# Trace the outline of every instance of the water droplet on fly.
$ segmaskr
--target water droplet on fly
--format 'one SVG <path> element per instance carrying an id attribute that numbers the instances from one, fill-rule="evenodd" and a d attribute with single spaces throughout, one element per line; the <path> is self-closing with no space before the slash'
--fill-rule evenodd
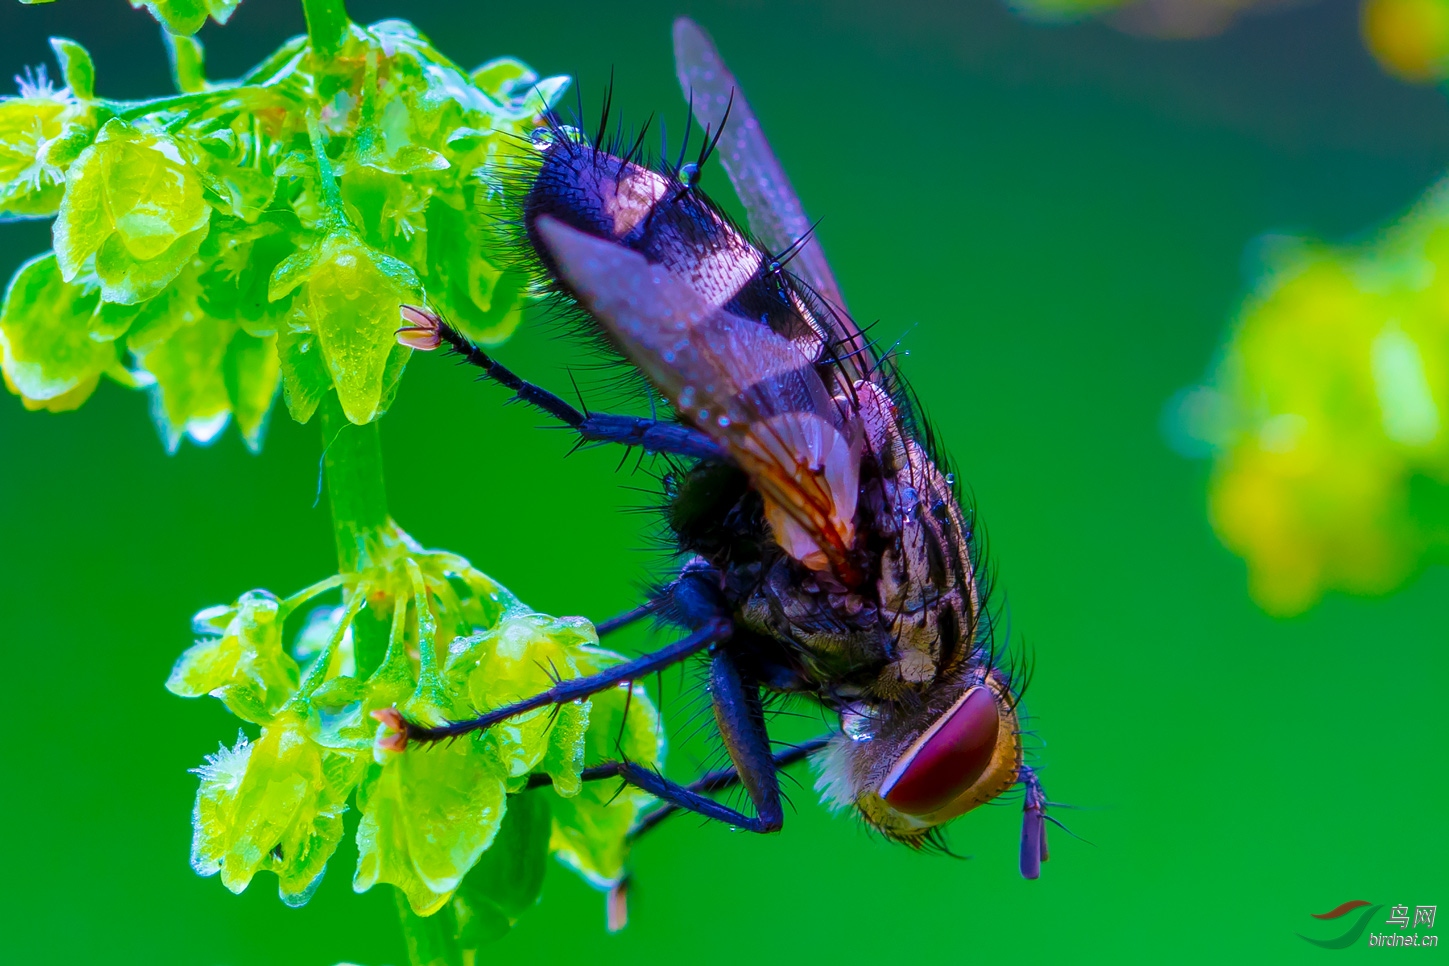
<path id="1" fill-rule="evenodd" d="M 532 130 L 529 135 L 529 139 L 532 145 L 537 149 L 541 151 L 545 150 L 556 141 L 556 135 L 549 127 L 540 127 Z"/>
<path id="2" fill-rule="evenodd" d="M 853 741 L 868 741 L 874 739 L 874 733 L 871 729 L 872 720 L 869 716 L 861 714 L 848 714 L 843 717 L 842 726 L 844 733 Z"/>
<path id="3" fill-rule="evenodd" d="M 956 477 L 954 473 L 947 473 L 945 476 L 945 482 L 949 485 L 954 485 L 956 481 Z"/>
<path id="4" fill-rule="evenodd" d="M 678 172 L 678 179 L 687 187 L 692 187 L 698 182 L 699 176 L 699 169 L 697 163 L 691 162 L 681 166 Z"/>

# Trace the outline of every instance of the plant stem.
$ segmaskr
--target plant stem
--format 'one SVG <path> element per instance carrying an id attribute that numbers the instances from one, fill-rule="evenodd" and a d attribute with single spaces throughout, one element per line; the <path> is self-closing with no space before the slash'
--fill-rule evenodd
<path id="1" fill-rule="evenodd" d="M 340 190 L 330 158 L 326 153 L 325 144 L 317 118 L 310 112 L 306 119 L 309 139 L 315 155 L 323 206 L 326 212 L 324 224 L 330 230 L 336 230 L 346 226 L 347 220 Z"/>
<path id="2" fill-rule="evenodd" d="M 302 0 L 310 45 L 314 53 L 325 61 L 336 54 L 346 33 L 349 22 L 343 0 Z"/>
<path id="3" fill-rule="evenodd" d="M 334 392 L 329 392 L 319 408 L 324 442 L 324 465 L 341 573 L 357 573 L 375 562 L 390 528 L 378 427 L 375 421 L 362 426 L 353 425 L 346 417 Z"/>

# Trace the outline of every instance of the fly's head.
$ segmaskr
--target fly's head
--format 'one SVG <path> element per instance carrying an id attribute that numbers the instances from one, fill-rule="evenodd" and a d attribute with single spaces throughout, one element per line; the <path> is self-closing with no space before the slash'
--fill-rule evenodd
<path id="1" fill-rule="evenodd" d="M 891 701 L 850 703 L 842 709 L 842 732 L 830 745 L 818 787 L 835 805 L 854 807 L 868 824 L 892 839 L 919 848 L 928 843 L 933 829 L 999 796 L 1023 779 L 1023 756 L 1016 695 L 1000 671 L 976 667 L 937 682 L 925 689 Z"/>

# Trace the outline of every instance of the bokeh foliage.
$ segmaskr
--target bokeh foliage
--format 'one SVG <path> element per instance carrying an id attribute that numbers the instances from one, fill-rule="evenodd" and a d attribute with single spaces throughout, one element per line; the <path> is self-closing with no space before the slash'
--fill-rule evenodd
<path id="1" fill-rule="evenodd" d="M 1304 239 L 1279 238 L 1265 244 L 1266 264 L 1257 292 L 1250 298 L 1207 385 L 1182 395 L 1173 416 L 1181 445 L 1203 447 L 1216 458 L 1209 496 L 1212 522 L 1223 542 L 1247 559 L 1253 597 L 1272 612 L 1295 613 L 1313 604 L 1326 589 L 1371 594 L 1393 591 L 1423 564 L 1449 550 L 1449 436 L 1444 429 L 1449 390 L 1449 191 L 1440 185 L 1409 214 L 1368 244 L 1339 248 Z"/>
<path id="2" fill-rule="evenodd" d="M 1102 16 L 1128 32 L 1170 39 L 1194 38 L 1215 35 L 1230 26 L 1238 16 L 1255 8 L 1267 10 L 1288 5 L 1279 0 L 1005 0 L 1011 6 L 1030 18 L 1057 21 Z M 1414 83 L 1438 82 L 1449 78 L 1449 0 L 1359 0 L 1360 32 L 1366 47 L 1384 69 L 1398 78 Z"/>

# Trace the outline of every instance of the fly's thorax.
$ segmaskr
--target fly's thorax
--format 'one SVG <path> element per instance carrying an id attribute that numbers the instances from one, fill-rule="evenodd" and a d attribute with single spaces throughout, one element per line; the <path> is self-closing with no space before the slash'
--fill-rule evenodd
<path id="1" fill-rule="evenodd" d="M 615 241 L 622 241 L 635 233 L 650 215 L 655 205 L 667 192 L 667 181 L 655 172 L 600 152 L 587 145 L 559 140 L 546 149 L 524 201 L 524 216 L 534 250 L 545 256 L 549 250 L 534 237 L 538 218 L 547 215 L 587 234 Z"/>
<path id="2" fill-rule="evenodd" d="M 892 838 L 918 844 L 930 830 L 1004 793 L 1017 782 L 1022 764 L 1022 746 L 1015 699 L 1008 683 L 997 672 L 974 668 L 937 683 L 924 692 L 896 701 L 857 700 L 842 707 L 842 731 L 827 748 L 817 786 L 825 800 L 834 806 L 854 808 L 868 824 Z"/>
<path id="3" fill-rule="evenodd" d="M 639 253 L 694 289 L 710 306 L 724 306 L 760 272 L 764 257 L 699 191 L 669 176 L 577 142 L 559 139 L 546 149 L 524 204 L 524 216 L 534 250 L 547 253 L 547 246 L 539 244 L 535 227 L 539 216 L 548 216 L 585 233 L 612 241 Z M 558 276 L 550 264 L 550 275 Z"/>

